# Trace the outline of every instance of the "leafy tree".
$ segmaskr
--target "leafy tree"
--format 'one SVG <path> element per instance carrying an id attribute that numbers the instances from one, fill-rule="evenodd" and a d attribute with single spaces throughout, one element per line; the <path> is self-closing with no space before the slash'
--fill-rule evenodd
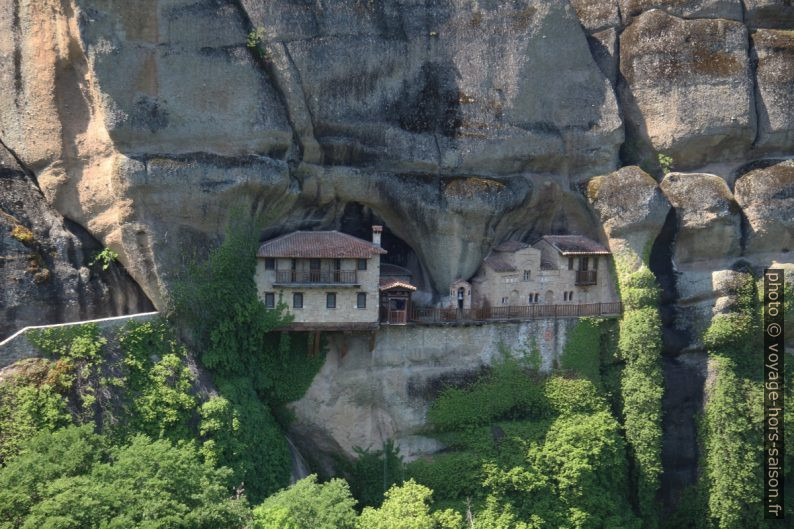
<path id="1" fill-rule="evenodd" d="M 341 479 L 333 479 L 326 483 L 317 483 L 317 475 L 310 475 L 292 486 L 269 497 L 253 510 L 254 522 L 254 529 L 355 529 L 356 525 L 355 499 L 351 495 L 347 482 Z"/>
<path id="2" fill-rule="evenodd" d="M 400 486 L 394 485 L 385 495 L 385 500 L 380 508 L 366 507 L 362 512 L 358 521 L 358 528 L 363 529 L 463 529 L 463 520 L 461 514 L 449 509 L 442 511 L 430 512 L 432 490 L 411 480 Z"/>
<path id="3" fill-rule="evenodd" d="M 230 470 L 201 463 L 196 449 L 190 444 L 173 445 L 165 440 L 152 441 L 144 435 L 135 436 L 127 446 L 110 447 L 104 437 L 93 433 L 89 426 L 66 428 L 54 433 L 44 433 L 32 439 L 26 451 L 0 471 L 0 526 L 4 529 L 72 528 L 79 529 L 140 527 L 150 529 L 170 528 L 201 529 L 242 527 L 249 516 L 245 499 L 230 498 L 226 486 Z"/>

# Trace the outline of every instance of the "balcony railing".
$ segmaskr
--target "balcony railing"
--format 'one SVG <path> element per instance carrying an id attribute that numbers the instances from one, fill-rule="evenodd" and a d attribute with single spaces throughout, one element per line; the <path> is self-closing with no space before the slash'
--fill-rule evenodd
<path id="1" fill-rule="evenodd" d="M 289 270 L 276 270 L 276 284 L 357 284 L 357 270 L 311 270 L 307 271 Z"/>
<path id="2" fill-rule="evenodd" d="M 575 304 L 537 304 L 521 306 L 500 306 L 484 308 L 468 309 L 415 307 L 410 318 L 412 322 L 422 324 L 464 322 L 475 322 L 509 320 L 523 320 L 543 318 L 557 318 L 599 316 L 616 316 L 622 314 L 622 305 L 619 301 L 609 303 Z"/>
<path id="3" fill-rule="evenodd" d="M 578 270 L 576 272 L 575 285 L 593 285 L 597 283 L 597 270 Z"/>

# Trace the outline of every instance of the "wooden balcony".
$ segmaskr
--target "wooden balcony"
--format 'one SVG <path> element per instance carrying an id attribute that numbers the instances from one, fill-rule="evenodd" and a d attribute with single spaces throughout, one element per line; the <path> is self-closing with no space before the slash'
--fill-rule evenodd
<path id="1" fill-rule="evenodd" d="M 411 315 L 410 322 L 418 324 L 457 323 L 471 323 L 493 321 L 514 321 L 535 319 L 593 317 L 611 317 L 620 315 L 622 311 L 622 305 L 619 301 L 609 303 L 575 304 L 537 304 L 521 306 L 501 306 L 485 308 L 468 309 L 415 307 Z"/>
<path id="2" fill-rule="evenodd" d="M 597 282 L 597 270 L 578 270 L 576 272 L 575 285 L 595 285 Z"/>
<path id="3" fill-rule="evenodd" d="M 275 284 L 320 285 L 352 285 L 357 284 L 357 270 L 312 270 L 308 271 L 288 270 L 277 270 Z"/>

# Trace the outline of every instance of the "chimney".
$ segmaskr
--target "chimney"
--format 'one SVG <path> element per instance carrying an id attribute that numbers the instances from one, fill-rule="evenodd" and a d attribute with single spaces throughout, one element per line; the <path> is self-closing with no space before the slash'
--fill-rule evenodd
<path id="1" fill-rule="evenodd" d="M 383 226 L 377 225 L 372 225 L 372 243 L 376 246 L 381 247 L 381 235 L 383 230 Z"/>

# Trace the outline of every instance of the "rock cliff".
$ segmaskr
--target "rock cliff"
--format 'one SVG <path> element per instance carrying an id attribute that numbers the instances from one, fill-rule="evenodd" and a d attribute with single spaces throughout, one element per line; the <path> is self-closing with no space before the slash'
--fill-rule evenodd
<path id="1" fill-rule="evenodd" d="M 672 362 L 683 353 L 694 355 L 667 370 L 668 391 L 687 393 L 666 403 L 689 417 L 703 377 L 687 369 L 703 369 L 699 336 L 712 317 L 733 303 L 733 280 L 738 271 L 774 265 L 792 268 L 794 225 L 794 6 L 784 0 L 496 0 L 492 2 L 393 0 L 144 0 L 123 3 L 94 0 L 0 0 L 0 136 L 3 164 L 0 226 L 3 334 L 26 324 L 142 310 L 148 303 L 133 281 L 158 308 L 163 306 L 170 280 L 186 256 L 219 240 L 229 211 L 240 206 L 266 223 L 264 238 L 296 229 L 339 229 L 363 236 L 372 222 L 384 223 L 392 258 L 414 270 L 424 300 L 440 300 L 452 279 L 471 276 L 491 247 L 507 239 L 531 240 L 544 233 L 582 233 L 606 242 L 632 266 L 647 256 L 662 286 L 666 350 Z M 105 245 L 118 253 L 122 267 L 108 274 L 86 268 L 86 255 Z M 34 232 L 35 250 L 11 232 L 19 224 Z M 34 250 L 43 257 L 34 267 L 25 262 Z"/>

